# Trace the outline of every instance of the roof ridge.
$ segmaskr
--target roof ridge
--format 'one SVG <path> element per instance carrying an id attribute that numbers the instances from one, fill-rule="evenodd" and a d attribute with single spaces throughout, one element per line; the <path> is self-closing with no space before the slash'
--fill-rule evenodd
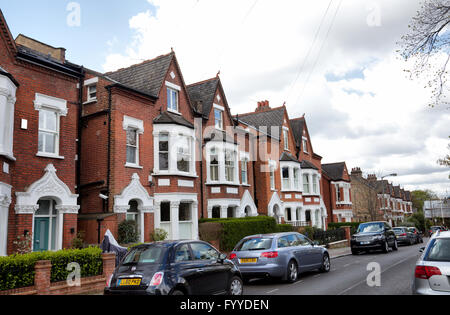
<path id="1" fill-rule="evenodd" d="M 128 66 L 128 67 L 121 68 L 114 71 L 110 71 L 103 74 L 106 75 L 108 75 L 118 73 L 122 71 L 126 70 L 143 65 L 147 63 L 149 63 L 158 59 L 159 59 L 170 56 L 171 55 L 175 55 L 174 51 L 170 52 L 170 53 L 158 56 L 154 58 L 146 60 L 142 62 Z"/>
<path id="2" fill-rule="evenodd" d="M 187 85 L 187 87 L 190 87 L 202 84 L 215 80 L 221 80 L 217 77 L 212 78 L 208 79 L 198 82 Z"/>
<path id="3" fill-rule="evenodd" d="M 285 105 L 274 108 L 270 108 L 270 109 L 258 112 L 252 112 L 241 114 L 234 115 L 233 117 L 237 117 L 237 116 L 241 117 L 242 116 L 246 116 L 260 114 L 270 112 L 274 112 L 272 111 L 283 109 L 283 108 L 286 109 Z"/>

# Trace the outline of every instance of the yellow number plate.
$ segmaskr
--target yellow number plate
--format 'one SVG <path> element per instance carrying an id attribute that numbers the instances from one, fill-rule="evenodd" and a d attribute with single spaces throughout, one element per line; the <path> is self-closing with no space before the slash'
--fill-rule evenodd
<path id="1" fill-rule="evenodd" d="M 242 264 L 253 263 L 257 263 L 257 258 L 251 258 L 249 259 L 241 259 L 240 262 Z"/>
<path id="2" fill-rule="evenodd" d="M 141 283 L 141 279 L 124 279 L 120 280 L 120 286 L 139 286 Z"/>

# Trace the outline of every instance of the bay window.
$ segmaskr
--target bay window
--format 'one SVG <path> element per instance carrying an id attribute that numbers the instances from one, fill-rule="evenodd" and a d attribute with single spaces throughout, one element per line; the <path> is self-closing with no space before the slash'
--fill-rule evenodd
<path id="1" fill-rule="evenodd" d="M 226 151 L 225 154 L 225 181 L 230 182 L 234 182 L 235 177 L 235 152 L 230 151 Z"/>
<path id="2" fill-rule="evenodd" d="M 318 177 L 317 175 L 313 175 L 313 192 L 314 194 L 318 194 Z"/>
<path id="3" fill-rule="evenodd" d="M 295 190 L 299 190 L 300 188 L 300 180 L 299 182 L 300 178 L 299 177 L 300 169 L 296 168 L 295 167 L 293 171 L 294 175 L 294 188 Z"/>
<path id="4" fill-rule="evenodd" d="M 289 169 L 288 167 L 284 167 L 283 169 L 282 167 L 282 184 L 283 190 L 290 190 L 290 184 Z"/>
<path id="5" fill-rule="evenodd" d="M 219 158 L 218 153 L 216 148 L 212 148 L 210 152 L 210 181 L 214 182 L 218 182 L 219 180 Z"/>
<path id="6" fill-rule="evenodd" d="M 166 133 L 162 133 L 159 137 L 159 170 L 167 171 L 169 168 L 169 135 Z"/>
<path id="7" fill-rule="evenodd" d="M 183 136 L 181 134 L 178 140 L 177 161 L 177 167 L 178 171 L 183 172 L 189 173 L 190 172 L 191 152 L 191 148 L 190 144 L 189 137 Z"/>
<path id="8" fill-rule="evenodd" d="M 309 176 L 308 174 L 304 174 L 303 177 L 303 190 L 304 194 L 310 194 L 310 185 Z"/>

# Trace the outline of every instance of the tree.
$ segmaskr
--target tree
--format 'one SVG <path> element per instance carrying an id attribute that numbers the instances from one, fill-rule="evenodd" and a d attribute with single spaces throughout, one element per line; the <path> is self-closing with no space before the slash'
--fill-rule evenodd
<path id="1" fill-rule="evenodd" d="M 449 48 L 450 40 L 449 28 L 450 24 L 450 0 L 425 0 L 409 26 L 409 33 L 402 37 L 401 46 L 402 46 L 401 55 L 407 60 L 414 60 L 414 65 L 412 70 L 406 70 L 413 76 L 419 77 L 428 76 L 428 87 L 432 88 L 433 97 L 430 106 L 434 107 L 441 104 L 450 104 L 448 94 L 449 89 L 447 85 L 448 75 L 447 69 L 450 62 Z"/>
<path id="2" fill-rule="evenodd" d="M 437 163 L 443 166 L 450 167 L 450 154 L 446 154 L 448 155 L 442 159 L 440 159 L 436 162 L 439 162 Z M 450 143 L 448 146 L 449 152 L 450 150 Z M 449 174 L 449 178 L 450 180 L 450 176 Z"/>
<path id="3" fill-rule="evenodd" d="M 416 190 L 411 193 L 412 201 L 414 210 L 415 208 L 419 212 L 423 212 L 424 201 L 429 200 L 438 199 L 437 195 L 433 192 L 429 190 Z"/>

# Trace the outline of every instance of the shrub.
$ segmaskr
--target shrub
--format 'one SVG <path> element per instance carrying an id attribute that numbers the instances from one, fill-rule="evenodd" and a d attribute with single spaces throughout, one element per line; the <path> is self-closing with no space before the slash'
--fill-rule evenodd
<path id="1" fill-rule="evenodd" d="M 136 243 L 138 240 L 137 227 L 136 221 L 132 220 L 126 220 L 121 222 L 118 226 L 118 242 L 121 244 L 127 244 Z"/>
<path id="2" fill-rule="evenodd" d="M 77 237 L 73 239 L 72 244 L 72 248 L 75 249 L 82 249 L 86 247 L 85 244 L 84 240 L 85 238 L 85 232 L 83 231 L 78 231 L 77 236 Z"/>
<path id="3" fill-rule="evenodd" d="M 155 229 L 154 231 L 150 236 L 153 242 L 162 241 L 166 240 L 168 236 L 168 232 L 162 229 Z"/>
<path id="4" fill-rule="evenodd" d="M 54 252 L 37 252 L 20 255 L 14 255 L 6 257 L 0 257 L 0 291 L 32 286 L 34 285 L 35 269 L 35 262 L 42 260 L 48 260 L 52 262 L 51 277 L 51 282 L 57 282 L 66 280 L 70 272 L 66 270 L 68 264 L 74 262 L 79 264 L 81 269 L 81 277 L 88 277 L 101 275 L 103 271 L 102 251 L 99 248 L 91 247 L 82 250 L 76 249 L 65 250 Z"/>
<path id="5" fill-rule="evenodd" d="M 286 232 L 290 232 L 294 231 L 294 227 L 292 225 L 288 224 L 278 224 L 277 227 L 277 232 L 279 233 Z"/>

